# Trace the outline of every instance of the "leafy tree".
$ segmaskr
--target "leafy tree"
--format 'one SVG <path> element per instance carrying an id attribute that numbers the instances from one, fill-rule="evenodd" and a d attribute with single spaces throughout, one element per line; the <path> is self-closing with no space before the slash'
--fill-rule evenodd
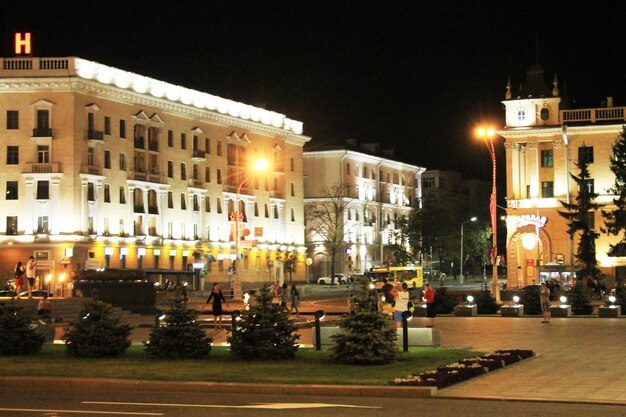
<path id="1" fill-rule="evenodd" d="M 255 297 L 255 303 L 251 304 L 249 310 L 245 310 L 227 340 L 230 345 L 230 351 L 235 357 L 247 359 L 271 359 L 278 360 L 291 359 L 295 357 L 295 353 L 299 347 L 295 342 L 301 337 L 295 333 L 296 328 L 288 313 L 278 305 L 271 302 L 273 298 L 268 287 L 264 285 Z"/>
<path id="2" fill-rule="evenodd" d="M 435 309 L 437 314 L 449 314 L 453 312 L 454 308 L 458 303 L 453 296 L 449 294 L 446 287 L 438 287 L 435 291 L 435 301 L 434 299 Z"/>
<path id="3" fill-rule="evenodd" d="M 308 232 L 311 242 L 321 244 L 323 244 L 331 259 L 331 284 L 334 284 L 337 257 L 344 249 L 347 243 L 345 237 L 350 232 L 351 226 L 347 221 L 346 217 L 346 213 L 349 208 L 351 203 L 351 199 L 345 196 L 346 186 L 334 186 L 329 188 L 324 192 L 324 196 L 317 201 L 306 207 L 306 215 Z"/>
<path id="4" fill-rule="evenodd" d="M 610 211 L 602 211 L 602 216 L 604 217 L 606 229 L 602 228 L 602 232 L 615 236 L 621 236 L 620 241 L 616 244 L 610 246 L 609 255 L 622 256 L 626 253 L 626 126 L 624 126 L 622 131 L 613 145 L 612 150 L 612 156 L 610 159 L 610 168 L 615 177 L 614 185 L 608 191 L 616 196 L 613 200 L 614 209 Z M 624 288 L 624 282 L 622 277 L 618 275 L 616 284 L 618 288 Z"/>
<path id="5" fill-rule="evenodd" d="M 359 290 L 352 295 L 350 302 L 353 307 L 349 313 L 342 316 L 338 324 L 342 332 L 332 337 L 336 343 L 332 350 L 331 357 L 340 363 L 355 364 L 384 364 L 392 362 L 397 358 L 398 350 L 396 345 L 397 331 L 388 316 L 378 311 L 374 300 L 368 289 L 369 282 L 366 277 L 362 277 L 356 286 Z"/>
<path id="6" fill-rule="evenodd" d="M 40 351 L 44 343 L 44 337 L 37 333 L 35 329 L 30 327 L 30 317 L 24 313 L 22 309 L 13 305 L 0 305 L 0 355 L 26 355 L 36 353 Z"/>
<path id="7" fill-rule="evenodd" d="M 570 173 L 571 178 L 576 182 L 579 191 L 574 203 L 560 202 L 567 211 L 558 211 L 559 214 L 567 220 L 568 226 L 567 232 L 572 240 L 576 234 L 580 234 L 580 239 L 575 257 L 581 269 L 577 273 L 577 278 L 580 282 L 586 278 L 601 278 L 601 273 L 597 265 L 595 242 L 599 235 L 592 227 L 592 220 L 595 211 L 602 206 L 592 201 L 599 195 L 593 189 L 593 181 L 590 175 L 588 167 L 589 163 L 587 160 L 581 160 L 575 165 L 580 169 L 579 176 Z"/>
<path id="8" fill-rule="evenodd" d="M 583 285 L 575 285 L 571 290 L 568 296 L 569 301 L 572 309 L 572 313 L 578 315 L 590 315 L 593 311 L 593 307 L 591 303 L 589 294 Z"/>
<path id="9" fill-rule="evenodd" d="M 476 298 L 477 310 L 478 314 L 496 314 L 500 307 L 500 306 L 492 296 L 491 297 L 490 291 L 481 291 L 479 295 Z"/>
<path id="10" fill-rule="evenodd" d="M 66 352 L 72 355 L 82 357 L 108 357 L 117 356 L 125 352 L 131 343 L 129 337 L 132 329 L 130 325 L 121 324 L 120 319 L 113 316 L 111 310 L 111 306 L 101 301 L 92 293 L 93 298 L 85 300 L 81 311 L 80 318 L 77 322 L 70 322 L 64 333 L 63 338 L 66 344 Z"/>
<path id="11" fill-rule="evenodd" d="M 207 336 L 197 320 L 198 315 L 195 311 L 188 309 L 181 294 L 170 304 L 170 309 L 165 312 L 164 323 L 151 331 L 149 341 L 146 342 L 146 351 L 152 355 L 169 358 L 199 358 L 207 356 L 211 349 L 212 338 Z"/>

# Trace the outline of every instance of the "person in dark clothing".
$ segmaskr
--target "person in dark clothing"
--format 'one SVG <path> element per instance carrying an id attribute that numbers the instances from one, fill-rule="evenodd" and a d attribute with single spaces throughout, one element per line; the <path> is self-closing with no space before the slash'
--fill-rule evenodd
<path id="1" fill-rule="evenodd" d="M 211 293 L 206 302 L 207 305 L 212 301 L 212 314 L 213 314 L 217 329 L 221 329 L 223 311 L 222 308 L 222 303 L 227 303 L 224 297 L 220 287 L 220 283 L 214 283 Z"/>
<path id="2" fill-rule="evenodd" d="M 384 295 L 385 299 L 384 301 L 388 303 L 393 304 L 394 302 L 393 289 L 394 289 L 393 285 L 388 282 L 387 278 L 383 278 L 382 283 L 383 281 L 382 291 Z"/>

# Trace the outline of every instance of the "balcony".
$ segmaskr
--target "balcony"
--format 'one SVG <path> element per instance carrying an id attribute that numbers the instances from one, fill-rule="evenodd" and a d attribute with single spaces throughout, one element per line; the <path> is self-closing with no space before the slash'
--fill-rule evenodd
<path id="1" fill-rule="evenodd" d="M 89 129 L 87 131 L 87 140 L 99 142 L 103 142 L 104 140 L 104 133 L 105 132 L 97 130 Z"/>
<path id="2" fill-rule="evenodd" d="M 33 129 L 33 132 L 32 137 L 43 138 L 41 137 L 50 138 L 52 137 L 52 129 L 48 127 L 38 127 Z"/>
<path id="3" fill-rule="evenodd" d="M 206 152 L 198 149 L 194 149 L 192 152 L 192 160 L 196 162 L 206 161 Z"/>
<path id="4" fill-rule="evenodd" d="M 202 188 L 204 184 L 203 181 L 202 181 L 198 179 L 189 179 L 188 182 L 189 187 L 200 188 Z"/>
<path id="5" fill-rule="evenodd" d="M 626 113 L 625 111 L 626 107 L 605 107 L 607 108 L 586 109 L 564 110 L 559 111 L 562 123 L 585 122 L 591 122 L 591 123 L 607 121 L 622 121 L 626 120 Z"/>
<path id="6" fill-rule="evenodd" d="M 144 137 L 135 137 L 134 140 L 134 148 L 139 149 L 145 149 L 145 142 Z"/>
<path id="7" fill-rule="evenodd" d="M 56 173 L 60 172 L 58 163 L 33 163 L 31 164 L 27 164 L 27 172 L 34 173 Z"/>
<path id="8" fill-rule="evenodd" d="M 91 165 L 83 165 L 81 168 L 81 172 L 93 175 L 102 175 L 102 168 L 97 166 Z"/>

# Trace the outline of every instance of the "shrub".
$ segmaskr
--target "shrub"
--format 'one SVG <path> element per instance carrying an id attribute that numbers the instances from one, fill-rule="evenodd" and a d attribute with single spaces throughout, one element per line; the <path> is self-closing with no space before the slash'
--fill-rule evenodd
<path id="1" fill-rule="evenodd" d="M 540 286 L 536 285 L 530 285 L 523 290 L 525 291 L 522 302 L 524 306 L 524 311 L 525 315 L 538 315 L 541 313 L 540 294 Z"/>
<path id="2" fill-rule="evenodd" d="M 615 293 L 616 299 L 616 305 L 621 305 L 622 309 L 621 307 L 622 312 L 626 312 L 626 287 L 622 286 L 618 286 L 616 289 Z"/>
<path id="3" fill-rule="evenodd" d="M 132 327 L 120 323 L 120 319 L 113 317 L 111 313 L 111 307 L 94 296 L 94 298 L 85 300 L 80 316 L 81 318 L 76 322 L 70 322 L 64 333 L 63 338 L 66 344 L 66 350 L 68 354 L 81 357 L 106 357 L 117 356 L 125 352 L 131 343 L 129 338 Z"/>
<path id="4" fill-rule="evenodd" d="M 486 291 L 481 291 L 481 293 L 476 297 L 477 311 L 478 314 L 496 314 L 499 309 L 500 309 L 500 305 L 496 301 L 490 294 L 490 292 L 485 290 Z"/>
<path id="5" fill-rule="evenodd" d="M 581 283 L 577 281 L 577 285 L 572 288 L 568 295 L 568 300 L 571 305 L 572 309 L 572 313 L 578 315 L 590 315 L 593 311 L 593 307 L 591 303 L 590 297 L 587 291 Z"/>
<path id="6" fill-rule="evenodd" d="M 207 336 L 197 320 L 198 314 L 194 311 L 188 309 L 184 301 L 184 295 L 180 294 L 170 303 L 170 309 L 165 312 L 164 323 L 151 331 L 149 340 L 145 344 L 147 352 L 152 355 L 168 358 L 199 358 L 207 356 L 211 349 L 212 338 Z"/>
<path id="7" fill-rule="evenodd" d="M 336 344 L 332 348 L 331 357 L 340 363 L 355 364 L 384 364 L 392 362 L 397 358 L 398 350 L 396 345 L 397 331 L 387 315 L 377 311 L 373 298 L 367 290 L 367 278 L 362 278 L 358 284 L 359 291 L 352 295 L 350 300 L 353 307 L 349 313 L 342 316 L 338 323 L 342 333 L 332 336 Z"/>
<path id="8" fill-rule="evenodd" d="M 36 332 L 34 328 L 30 326 L 30 317 L 24 313 L 21 308 L 19 308 L 14 305 L 0 305 L 0 354 L 5 355 L 26 355 L 36 353 L 40 351 L 44 343 L 44 337 Z"/>
<path id="9" fill-rule="evenodd" d="M 241 317 L 232 330 L 232 334 L 226 339 L 230 345 L 230 351 L 235 357 L 247 359 L 273 359 L 277 360 L 294 358 L 298 347 L 296 343 L 300 336 L 294 333 L 296 328 L 286 311 L 276 304 L 271 303 L 273 298 L 268 288 L 266 284 L 255 298 L 256 302 L 252 304 L 248 310 L 243 312 Z"/>
<path id="10" fill-rule="evenodd" d="M 447 287 L 440 287 L 436 289 L 436 293 L 434 302 L 437 315 L 438 314 L 451 314 L 458 303 L 447 291 Z"/>

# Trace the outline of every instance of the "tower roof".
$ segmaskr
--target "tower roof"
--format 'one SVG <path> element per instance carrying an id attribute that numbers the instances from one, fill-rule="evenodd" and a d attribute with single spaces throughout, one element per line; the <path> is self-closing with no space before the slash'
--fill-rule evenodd
<path id="1" fill-rule="evenodd" d="M 552 96 L 551 90 L 547 85 L 544 79 L 544 69 L 539 65 L 534 63 L 527 72 L 527 76 L 526 81 L 521 88 L 519 94 L 520 98 L 526 98 L 531 97 L 535 98 Z"/>

